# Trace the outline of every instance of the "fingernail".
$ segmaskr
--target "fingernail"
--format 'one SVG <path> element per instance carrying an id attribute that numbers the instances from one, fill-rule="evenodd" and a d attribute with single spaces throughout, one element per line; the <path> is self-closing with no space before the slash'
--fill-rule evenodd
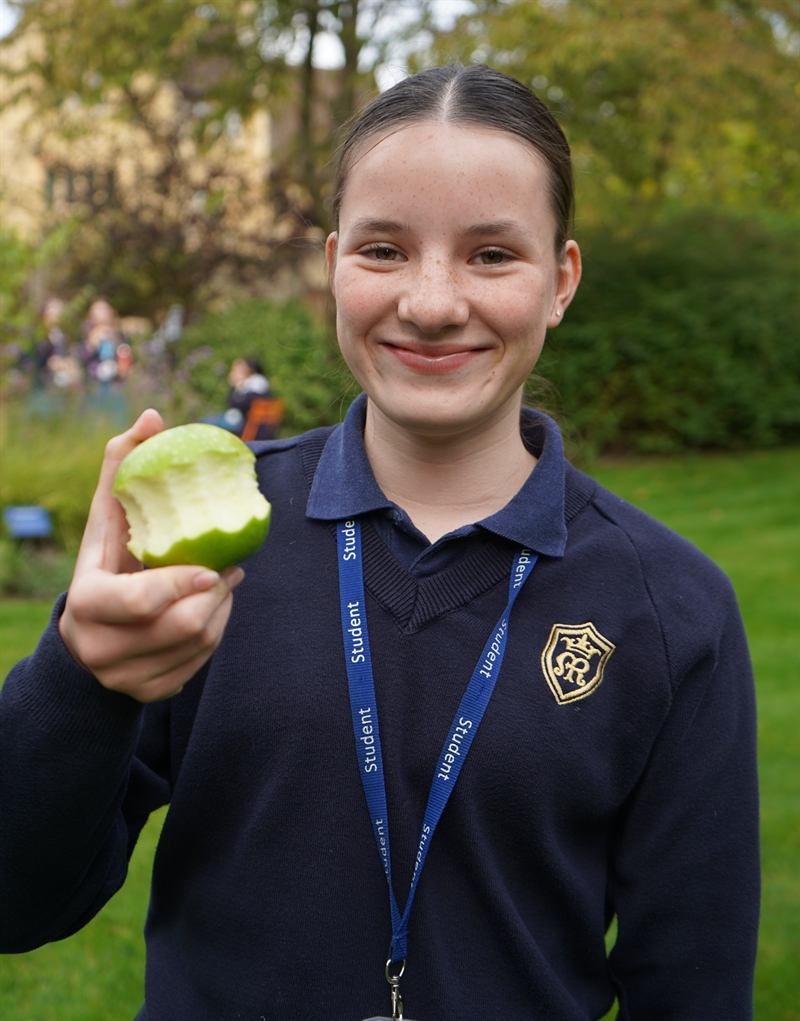
<path id="1" fill-rule="evenodd" d="M 237 566 L 225 573 L 225 578 L 228 584 L 231 589 L 239 585 L 246 575 L 242 568 Z"/>
<path id="2" fill-rule="evenodd" d="M 214 586 L 220 579 L 219 573 L 211 570 L 205 570 L 196 574 L 193 580 L 194 586 L 197 590 L 205 590 Z"/>

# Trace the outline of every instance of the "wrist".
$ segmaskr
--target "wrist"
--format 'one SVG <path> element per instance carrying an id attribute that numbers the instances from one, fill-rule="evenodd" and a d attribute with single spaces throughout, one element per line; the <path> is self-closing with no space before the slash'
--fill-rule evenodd
<path id="1" fill-rule="evenodd" d="M 77 652 L 71 631 L 71 626 L 73 622 L 68 604 L 69 600 L 68 596 L 62 612 L 58 619 L 58 630 L 63 644 L 69 654 L 75 663 L 86 672 L 91 674 L 92 672 L 81 659 Z"/>

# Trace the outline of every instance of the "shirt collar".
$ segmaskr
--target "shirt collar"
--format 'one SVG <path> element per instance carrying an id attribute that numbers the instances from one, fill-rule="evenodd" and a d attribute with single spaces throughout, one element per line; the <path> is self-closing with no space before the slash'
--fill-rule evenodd
<path id="1" fill-rule="evenodd" d="M 489 531 L 542 554 L 557 557 L 563 556 L 567 537 L 564 502 L 565 462 L 560 432 L 554 421 L 543 413 L 523 408 L 521 430 L 524 442 L 538 457 L 538 463 L 520 490 L 501 510 L 477 523 Z M 317 466 L 307 506 L 306 517 L 317 520 L 341 520 L 395 507 L 378 486 L 365 451 L 363 436 L 366 412 L 366 395 L 362 393 L 351 406 L 343 422 L 330 435 Z"/>

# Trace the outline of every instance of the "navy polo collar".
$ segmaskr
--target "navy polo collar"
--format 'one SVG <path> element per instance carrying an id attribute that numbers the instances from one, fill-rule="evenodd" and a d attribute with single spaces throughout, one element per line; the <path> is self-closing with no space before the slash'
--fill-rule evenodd
<path id="1" fill-rule="evenodd" d="M 563 557 L 567 535 L 565 516 L 565 461 L 560 433 L 554 421 L 543 413 L 523 408 L 521 430 L 525 443 L 538 457 L 538 462 L 521 489 L 500 511 L 476 523 L 488 531 L 545 555 Z M 383 493 L 377 484 L 365 451 L 363 436 L 366 413 L 366 395 L 362 393 L 351 406 L 343 423 L 334 430 L 327 441 L 315 472 L 305 516 L 315 520 L 336 521 L 397 507 Z"/>

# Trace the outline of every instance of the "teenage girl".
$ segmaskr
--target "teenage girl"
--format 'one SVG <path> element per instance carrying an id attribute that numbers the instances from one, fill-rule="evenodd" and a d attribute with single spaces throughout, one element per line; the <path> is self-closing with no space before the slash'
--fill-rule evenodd
<path id="1" fill-rule="evenodd" d="M 335 188 L 335 228 L 326 245 L 341 351 L 363 391 L 340 426 L 256 446 L 259 483 L 274 507 L 272 532 L 255 558 L 220 575 L 191 566 L 142 571 L 125 550 L 126 523 L 110 487 L 121 458 L 163 425 L 152 409 L 109 444 L 74 578 L 35 654 L 12 671 L 1 697 L 4 766 L 3 949 L 20 952 L 72 933 L 92 917 L 123 882 L 128 855 L 150 811 L 171 803 L 157 852 L 147 930 L 146 1005 L 139 1016 L 154 1021 L 243 1018 L 354 1021 L 380 1014 L 430 1021 L 587 1021 L 604 1016 L 617 996 L 620 1019 L 706 1021 L 750 1018 L 758 894 L 753 685 L 741 623 L 729 583 L 701 553 L 567 464 L 555 423 L 521 405 L 524 383 L 574 296 L 582 272 L 578 245 L 569 237 L 572 185 L 568 143 L 547 108 L 523 85 L 486 67 L 453 65 L 407 78 L 368 106 L 342 148 Z M 617 941 L 608 958 L 603 938 L 616 915 Z"/>

